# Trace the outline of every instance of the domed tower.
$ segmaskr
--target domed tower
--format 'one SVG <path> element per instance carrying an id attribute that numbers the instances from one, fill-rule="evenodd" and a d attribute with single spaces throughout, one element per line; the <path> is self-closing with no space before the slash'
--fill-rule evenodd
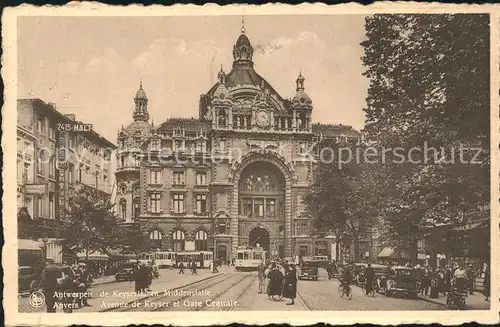
<path id="1" fill-rule="evenodd" d="M 233 48 L 233 60 L 234 58 L 233 66 L 240 64 L 253 65 L 252 57 L 254 51 L 249 39 L 245 34 L 245 28 L 242 22 L 241 33 L 235 44 Z"/>
<path id="2" fill-rule="evenodd" d="M 147 108 L 148 100 L 147 96 L 144 90 L 143 91 L 142 81 L 141 81 L 139 90 L 136 93 L 136 95 L 134 99 L 135 105 L 133 116 L 134 121 L 146 121 L 146 123 L 149 119 L 149 116 Z"/>
<path id="3" fill-rule="evenodd" d="M 135 106 L 133 113 L 133 122 L 127 126 L 120 129 L 118 133 L 118 143 L 116 176 L 117 190 L 116 203 L 117 211 L 117 215 L 120 220 L 127 223 L 131 222 L 140 215 L 141 203 L 140 187 L 139 183 L 140 177 L 141 162 L 146 156 L 149 141 L 151 137 L 153 126 L 148 122 L 149 118 L 147 107 L 148 99 L 144 90 L 141 81 L 139 89 L 136 93 L 134 99 Z"/>
<path id="4" fill-rule="evenodd" d="M 295 129 L 298 131 L 311 132 L 311 115 L 313 107 L 312 101 L 306 92 L 304 86 L 305 79 L 300 72 L 296 82 L 296 93 L 292 101 L 293 114 L 294 114 Z"/>

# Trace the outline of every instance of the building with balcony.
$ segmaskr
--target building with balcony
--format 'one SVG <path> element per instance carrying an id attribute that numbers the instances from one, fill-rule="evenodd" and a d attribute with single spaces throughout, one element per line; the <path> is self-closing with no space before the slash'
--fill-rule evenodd
<path id="1" fill-rule="evenodd" d="M 315 144 L 321 138 L 342 138 L 351 142 L 359 142 L 361 134 L 347 125 L 312 124 L 313 102 L 306 92 L 304 75 L 298 74 L 295 95 L 289 99 L 284 98 L 261 76 L 255 70 L 252 58 L 254 50 L 243 27 L 233 49 L 233 62 L 231 71 L 227 74 L 221 66 L 216 84 L 199 98 L 199 118 L 172 118 L 155 127 L 149 121 L 148 100 L 142 82 L 134 98 L 135 106 L 132 123 L 118 131 L 118 143 L 116 180 L 118 188 L 117 203 L 119 217 L 125 222 L 151 223 L 155 226 L 150 235 L 163 250 L 214 250 L 217 258 L 229 261 L 238 246 L 253 246 L 258 244 L 271 253 L 283 256 L 300 255 L 329 254 L 330 244 L 323 239 L 315 239 L 310 218 L 300 215 L 304 209 L 303 200 L 313 185 L 317 154 Z"/>
<path id="2" fill-rule="evenodd" d="M 52 239 L 56 237 L 55 232 L 59 220 L 64 218 L 62 213 L 76 188 L 81 187 L 91 187 L 110 195 L 114 176 L 110 160 L 112 151 L 117 147 L 94 131 L 78 132 L 62 132 L 65 126 L 71 126 L 82 122 L 77 121 L 75 115 L 65 115 L 58 111 L 54 104 L 46 103 L 39 99 L 18 99 L 17 104 L 18 115 L 17 126 L 17 177 L 18 239 Z M 66 159 L 64 165 L 58 165 L 59 157 L 57 151 L 65 147 Z"/>

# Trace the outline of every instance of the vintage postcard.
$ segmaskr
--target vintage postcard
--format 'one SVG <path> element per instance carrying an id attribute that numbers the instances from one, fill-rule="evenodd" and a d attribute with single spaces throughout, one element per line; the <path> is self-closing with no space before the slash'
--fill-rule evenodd
<path id="1" fill-rule="evenodd" d="M 444 6 L 382 3 L 371 7 L 311 5 L 123 7 L 79 3 L 60 7 L 21 6 L 3 11 L 3 78 L 6 88 L 3 116 L 4 183 L 3 188 L 5 302 L 7 325 L 122 325 L 126 324 L 205 325 L 238 322 L 250 324 L 287 323 L 298 325 L 322 322 L 395 324 L 412 322 L 429 323 L 498 322 L 498 266 L 499 20 L 499 6 Z"/>

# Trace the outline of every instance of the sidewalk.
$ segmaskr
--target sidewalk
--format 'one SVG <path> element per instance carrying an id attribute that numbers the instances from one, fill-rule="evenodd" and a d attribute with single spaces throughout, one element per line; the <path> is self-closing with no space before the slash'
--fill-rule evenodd
<path id="1" fill-rule="evenodd" d="M 78 309 L 74 311 L 75 313 L 96 312 L 109 310 L 109 308 L 103 307 L 103 302 L 109 306 L 119 303 L 128 303 L 149 297 L 148 295 L 132 296 L 128 296 L 124 292 L 130 292 L 134 291 L 134 282 L 115 282 L 114 276 L 107 276 L 103 278 L 96 279 L 91 288 L 92 296 L 88 301 L 92 306 Z M 224 269 L 218 274 L 212 273 L 206 269 L 198 270 L 198 275 L 191 275 L 187 269 L 184 275 L 179 275 L 177 270 L 162 269 L 160 272 L 160 278 L 154 280 L 151 286 L 153 292 L 161 292 L 172 289 L 182 287 L 196 281 L 200 281 L 205 279 L 223 274 L 228 269 Z M 25 313 L 34 312 L 43 312 L 46 310 L 45 306 L 39 308 L 35 308 L 28 304 L 28 297 L 18 299 L 18 310 Z M 101 297 L 101 292 L 107 292 L 107 296 Z M 63 312 L 59 308 L 56 312 Z"/>
<path id="2" fill-rule="evenodd" d="M 474 310 L 490 310 L 490 301 L 485 301 L 485 297 L 480 293 L 476 292 L 472 295 L 469 295 L 466 300 L 467 309 Z M 430 302 L 441 305 L 446 306 L 446 296 L 441 295 L 437 298 L 429 298 L 429 296 L 419 295 L 419 298 L 425 301 Z"/>

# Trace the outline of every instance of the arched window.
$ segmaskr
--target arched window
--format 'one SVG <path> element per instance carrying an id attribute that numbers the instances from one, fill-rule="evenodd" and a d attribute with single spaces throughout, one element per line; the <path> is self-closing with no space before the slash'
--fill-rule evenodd
<path id="1" fill-rule="evenodd" d="M 195 242 L 195 249 L 198 251 L 207 251 L 208 249 L 208 235 L 204 230 L 200 230 L 196 233 Z"/>
<path id="2" fill-rule="evenodd" d="M 149 236 L 150 240 L 154 243 L 156 248 L 160 248 L 161 250 L 162 244 L 162 240 L 163 236 L 161 231 L 157 229 L 151 231 Z"/>
<path id="3" fill-rule="evenodd" d="M 140 214 L 140 199 L 139 197 L 135 197 L 133 201 L 133 216 L 134 218 L 138 218 Z"/>
<path id="4" fill-rule="evenodd" d="M 125 199 L 121 199 L 119 204 L 120 210 L 120 215 L 122 219 L 126 219 L 127 215 L 127 206 L 126 201 Z"/>
<path id="5" fill-rule="evenodd" d="M 219 111 L 218 118 L 218 124 L 221 126 L 225 126 L 226 124 L 226 114 L 225 110 L 221 108 Z"/>
<path id="6" fill-rule="evenodd" d="M 176 252 L 184 251 L 185 247 L 185 235 L 183 231 L 181 230 L 176 230 L 173 234 L 173 250 Z"/>

